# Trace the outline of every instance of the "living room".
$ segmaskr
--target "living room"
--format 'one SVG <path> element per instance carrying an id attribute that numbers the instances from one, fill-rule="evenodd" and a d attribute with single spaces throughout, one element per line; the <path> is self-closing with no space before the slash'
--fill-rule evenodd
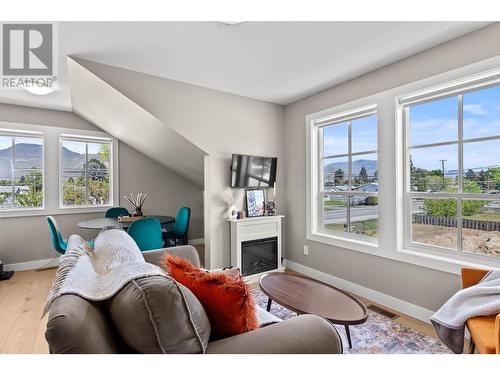
<path id="1" fill-rule="evenodd" d="M 2 24 L 2 85 L 0 95 L 0 358 L 17 360 L 7 354 L 47 354 L 33 357 L 50 364 L 56 354 L 213 354 L 234 361 L 246 354 L 263 355 L 269 363 L 282 362 L 280 354 L 330 354 L 316 364 L 361 354 L 380 354 L 388 367 L 397 364 L 395 353 L 414 363 L 413 354 L 437 354 L 438 362 L 471 361 L 465 354 L 500 354 L 500 153 L 500 23 L 491 21 L 493 13 L 447 20 L 406 19 L 396 13 L 390 22 L 384 18 L 355 21 L 346 4 L 346 20 L 327 20 L 312 17 L 255 21 L 259 16 L 204 13 L 196 22 L 182 12 L 178 20 L 153 22 L 126 15 L 114 21 L 78 21 L 74 11 L 54 18 L 73 20 L 48 22 L 41 15 L 21 16 L 14 11 Z M 302 359 L 288 356 L 298 367 Z"/>

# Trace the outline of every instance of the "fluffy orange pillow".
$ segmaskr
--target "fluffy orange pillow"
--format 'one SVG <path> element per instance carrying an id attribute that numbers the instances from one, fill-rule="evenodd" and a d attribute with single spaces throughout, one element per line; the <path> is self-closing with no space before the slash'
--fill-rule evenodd
<path id="1" fill-rule="evenodd" d="M 249 288 L 240 275 L 234 276 L 218 272 L 208 272 L 195 267 L 189 262 L 180 258 L 167 255 L 164 259 L 164 266 L 174 279 L 191 290 L 201 303 L 210 321 L 212 333 L 211 339 L 219 339 L 239 334 L 253 330 L 258 327 L 258 321 L 256 316 L 255 305 Z"/>

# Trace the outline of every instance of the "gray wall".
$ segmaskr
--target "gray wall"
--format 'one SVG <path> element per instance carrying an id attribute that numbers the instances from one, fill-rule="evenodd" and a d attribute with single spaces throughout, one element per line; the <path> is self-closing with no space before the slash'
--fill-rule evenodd
<path id="1" fill-rule="evenodd" d="M 207 251 L 206 256 L 210 263 L 207 267 L 221 267 L 230 265 L 229 224 L 225 219 L 227 205 L 224 199 L 224 192 L 229 182 L 229 171 L 231 154 L 236 153 L 274 156 L 278 156 L 278 179 L 276 195 L 279 211 L 285 188 L 284 179 L 285 165 L 283 135 L 283 117 L 284 111 L 282 106 L 264 102 L 185 83 L 84 60 L 78 59 L 80 64 L 136 103 L 158 119 L 176 131 L 208 154 L 205 166 L 205 243 Z M 237 205 L 242 210 L 244 189 L 231 189 Z"/>
<path id="2" fill-rule="evenodd" d="M 287 255 L 288 259 L 423 307 L 435 310 L 459 287 L 459 276 L 409 264 L 382 258 L 306 240 L 305 176 L 306 138 L 305 115 L 312 113 L 377 93 L 488 58 L 500 54 L 500 25 L 498 23 L 382 68 L 289 105 L 285 106 L 285 139 L 286 177 Z M 303 254 L 303 247 L 306 243 L 310 248 L 308 257 Z"/>
<path id="3" fill-rule="evenodd" d="M 166 214 L 175 215 L 179 207 L 186 205 L 192 208 L 192 219 L 190 229 L 190 238 L 203 238 L 203 202 L 201 190 L 164 167 L 123 143 L 119 143 L 119 163 L 120 197 L 128 192 L 147 192 L 148 198 L 143 211 L 147 214 Z M 55 253 L 52 247 L 46 222 L 44 216 L 29 216 L 31 217 L 0 218 L 0 259 L 6 264 L 38 260 L 54 257 Z M 98 130 L 88 122 L 69 112 L 57 111 L 0 104 L 0 121 L 43 125 L 77 129 Z M 103 213 L 92 213 L 90 214 L 67 214 L 55 216 L 64 234 L 77 233 L 89 239 L 95 237 L 96 233 L 77 229 L 77 223 L 87 218 L 102 217 Z M 125 207 L 130 208 L 129 204 L 121 197 L 120 204 Z"/>

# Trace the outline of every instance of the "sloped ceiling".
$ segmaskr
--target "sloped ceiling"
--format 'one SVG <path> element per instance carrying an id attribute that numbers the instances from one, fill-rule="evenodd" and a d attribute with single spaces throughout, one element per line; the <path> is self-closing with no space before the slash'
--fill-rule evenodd
<path id="1" fill-rule="evenodd" d="M 175 131 L 168 125 L 156 118 L 143 108 L 93 73 L 88 70 L 75 58 L 68 57 L 68 68 L 71 86 L 71 96 L 73 111 L 114 137 L 136 149 L 202 189 L 204 181 L 204 160 L 205 152 Z"/>

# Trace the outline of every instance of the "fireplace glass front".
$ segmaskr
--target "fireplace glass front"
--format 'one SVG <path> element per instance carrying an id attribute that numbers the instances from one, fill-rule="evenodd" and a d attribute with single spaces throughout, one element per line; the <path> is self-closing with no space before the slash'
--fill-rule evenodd
<path id="1" fill-rule="evenodd" d="M 277 269 L 278 267 L 278 237 L 271 237 L 273 238 L 268 238 L 249 241 L 245 241 L 241 243 L 242 261 L 242 271 L 243 276 L 246 276 Z"/>

